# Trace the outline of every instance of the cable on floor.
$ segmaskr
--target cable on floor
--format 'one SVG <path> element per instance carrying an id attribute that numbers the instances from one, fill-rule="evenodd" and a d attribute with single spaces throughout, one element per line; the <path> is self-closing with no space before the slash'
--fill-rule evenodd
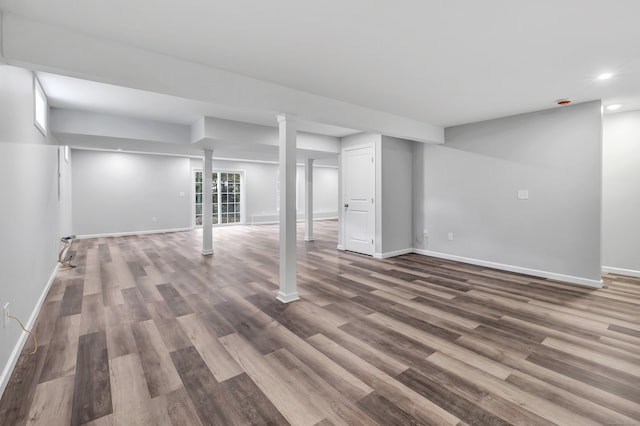
<path id="1" fill-rule="evenodd" d="M 34 341 L 34 348 L 30 355 L 34 355 L 36 353 L 38 348 L 38 344 L 36 336 L 31 330 L 26 329 L 22 322 L 16 317 L 12 315 L 8 315 L 8 318 L 11 318 L 16 320 L 24 331 L 30 334 Z"/>

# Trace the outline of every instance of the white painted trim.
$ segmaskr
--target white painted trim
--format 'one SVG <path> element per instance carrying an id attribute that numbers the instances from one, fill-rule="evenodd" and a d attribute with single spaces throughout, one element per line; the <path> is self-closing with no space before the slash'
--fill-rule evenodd
<path id="1" fill-rule="evenodd" d="M 240 181 L 241 189 L 240 193 L 241 197 L 241 209 L 240 222 L 226 223 L 221 223 L 222 213 L 221 205 L 222 205 L 221 197 L 218 197 L 218 223 L 211 226 L 214 228 L 218 226 L 239 225 L 246 224 L 246 214 L 244 206 L 246 205 L 246 189 L 245 170 L 217 168 L 212 167 L 212 174 L 216 173 L 218 178 L 215 183 L 220 188 L 220 175 L 224 173 L 229 174 L 240 174 Z M 202 173 L 204 175 L 203 168 L 191 168 L 191 188 L 193 189 L 191 199 L 191 222 L 193 228 L 202 228 L 202 225 L 196 225 L 195 210 L 195 204 L 196 195 L 195 191 L 196 177 L 196 173 Z M 203 190 L 204 192 L 204 176 L 202 182 Z M 202 217 L 204 217 L 204 209 L 202 209 Z M 218 194 L 221 194 L 220 189 L 218 190 Z"/>
<path id="2" fill-rule="evenodd" d="M 34 125 L 41 133 L 45 137 L 49 134 L 49 102 L 48 97 L 45 92 L 36 74 L 33 72 L 33 92 L 34 102 L 33 107 Z M 42 117 L 43 121 L 42 124 L 38 119 L 38 102 L 37 102 L 40 96 L 41 100 L 44 104 L 44 117 Z"/>
<path id="3" fill-rule="evenodd" d="M 626 269 L 620 268 L 603 266 L 602 269 L 603 272 L 621 275 L 636 277 L 640 277 L 640 271 Z"/>
<path id="4" fill-rule="evenodd" d="M 337 250 L 344 251 L 345 251 L 345 249 L 343 245 L 342 244 L 338 244 L 340 245 L 337 245 Z"/>
<path id="5" fill-rule="evenodd" d="M 205 256 L 213 255 L 214 253 L 213 249 L 209 250 L 203 250 L 205 249 L 201 250 L 201 254 Z"/>
<path id="6" fill-rule="evenodd" d="M 20 354 L 29 335 L 25 332 L 22 332 L 10 355 L 7 363 L 4 367 L 0 379 L 0 397 L 2 396 L 17 362 Z M 60 265 L 61 264 L 57 263 L 46 285 L 37 301 L 29 318 L 25 325 L 27 329 L 31 330 L 34 325 L 41 308 L 54 281 Z"/>
<path id="7" fill-rule="evenodd" d="M 215 161 L 222 161 L 231 162 L 267 164 L 275 165 L 279 165 L 278 161 L 259 160 L 249 159 L 235 158 L 217 157 L 215 156 L 211 158 Z M 336 165 L 332 165 L 314 164 L 313 168 L 329 168 L 336 169 L 339 167 Z M 296 167 L 304 167 L 304 163 L 296 163 Z M 189 156 L 195 159 L 199 159 L 202 157 L 194 156 Z"/>
<path id="8" fill-rule="evenodd" d="M 297 291 L 289 294 L 285 294 L 281 292 L 278 293 L 277 300 L 281 301 L 283 303 L 289 303 L 300 299 L 299 295 L 298 295 Z"/>
<path id="9" fill-rule="evenodd" d="M 371 253 L 355 252 L 361 254 L 375 256 L 375 244 L 378 240 L 376 219 L 381 217 L 378 211 L 381 198 L 378 193 L 379 187 L 378 182 L 380 175 L 377 168 L 381 165 L 377 141 L 375 141 L 341 148 L 340 156 L 341 160 L 340 165 L 340 172 L 341 178 L 339 191 L 340 195 L 340 204 L 337 208 L 342 212 L 341 225 L 342 226 L 341 233 L 343 242 L 344 250 L 346 250 L 346 236 L 347 224 L 345 218 L 345 209 L 343 208 L 346 198 L 345 194 L 347 186 L 344 179 L 345 175 L 345 165 L 342 161 L 345 157 L 346 153 L 350 151 L 355 151 L 363 149 L 373 149 L 373 154 L 374 168 L 373 193 L 372 195 L 375 202 L 372 208 L 372 218 L 373 228 L 369 235 L 372 239 Z"/>
<path id="10" fill-rule="evenodd" d="M 279 220 L 273 220 L 269 221 L 253 221 L 247 224 L 250 225 L 265 225 L 280 224 Z M 312 220 L 315 222 L 325 221 L 338 220 L 338 216 L 333 216 L 329 217 L 325 217 L 315 218 Z M 297 219 L 296 223 L 302 223 L 306 220 L 302 219 Z M 272 216 L 270 215 L 265 215 L 268 216 Z M 228 225 L 232 225 L 234 224 L 230 224 Z"/>
<path id="11" fill-rule="evenodd" d="M 167 153 L 146 151 L 130 150 L 126 149 L 108 148 L 86 147 L 69 145 L 72 150 L 89 151 L 122 153 L 127 154 L 146 155 L 161 156 L 176 157 L 194 159 L 202 159 L 202 156 L 198 156 L 191 154 Z"/>
<path id="12" fill-rule="evenodd" d="M 571 276 L 545 271 L 498 263 L 476 259 L 463 257 L 449 254 L 414 248 L 413 252 L 418 254 L 440 258 L 481 266 L 534 276 L 585 286 L 595 288 L 603 288 L 603 280 L 593 280 L 579 277 Z"/>
<path id="13" fill-rule="evenodd" d="M 94 234 L 79 235 L 75 238 L 77 239 L 102 238 L 107 237 L 113 237 L 128 236 L 148 234 L 154 234 L 176 232 L 189 231 L 195 229 L 194 227 L 188 227 L 184 228 L 176 228 L 170 229 L 152 230 L 140 231 L 118 232 L 114 233 Z"/>
<path id="14" fill-rule="evenodd" d="M 405 248 L 407 249 L 403 249 L 390 252 L 380 253 L 374 253 L 373 257 L 377 259 L 384 259 L 401 255 L 412 253 L 414 252 L 414 248 Z"/>
<path id="15" fill-rule="evenodd" d="M 313 168 L 322 168 L 337 169 L 340 167 L 336 165 L 331 165 L 315 164 L 314 162 Z M 304 163 L 300 163 L 302 164 L 297 164 L 297 166 L 304 166 Z M 336 152 L 336 156 L 338 155 Z"/>

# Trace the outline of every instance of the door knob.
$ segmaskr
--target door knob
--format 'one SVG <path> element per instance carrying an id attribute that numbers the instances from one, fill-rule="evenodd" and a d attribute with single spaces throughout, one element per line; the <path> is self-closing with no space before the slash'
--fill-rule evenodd
<path id="1" fill-rule="evenodd" d="M 346 208 L 350 207 L 348 206 L 350 205 L 345 203 L 344 206 Z"/>

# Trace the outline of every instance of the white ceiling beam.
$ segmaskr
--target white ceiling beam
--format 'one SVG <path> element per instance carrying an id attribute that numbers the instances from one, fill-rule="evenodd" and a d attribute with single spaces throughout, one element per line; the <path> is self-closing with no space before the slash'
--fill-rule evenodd
<path id="1" fill-rule="evenodd" d="M 85 35 L 80 33 L 41 23 L 10 14 L 4 14 L 2 33 L 5 60 L 10 64 L 75 77 L 228 106 L 277 113 L 285 111 L 306 120 L 429 143 L 444 143 L 444 131 L 442 127 L 415 120 L 292 89 L 282 86 L 224 71 L 200 64 Z"/>
<path id="2" fill-rule="evenodd" d="M 201 139 L 230 143 L 256 145 L 254 144 L 277 146 L 279 145 L 279 133 L 278 128 L 267 126 L 243 122 L 212 117 L 204 117 L 193 124 L 191 133 L 193 143 L 197 142 Z M 321 135 L 305 132 L 297 131 L 297 147 L 300 149 L 307 149 L 319 151 L 324 151 L 329 153 L 338 154 L 341 149 L 340 139 L 333 136 Z"/>
<path id="3" fill-rule="evenodd" d="M 278 154 L 278 128 L 209 117 L 203 117 L 191 126 L 137 118 L 116 116 L 109 114 L 72 110 L 61 108 L 51 108 L 50 127 L 60 144 L 77 148 L 96 149 L 119 149 L 135 152 L 144 152 L 193 156 L 200 156 L 203 149 L 214 149 L 217 156 L 235 158 L 260 159 L 277 162 Z M 297 155 L 299 159 L 314 158 L 321 159 L 334 159 L 340 151 L 340 138 L 303 132 L 298 132 L 298 143 Z M 328 164 L 334 165 L 336 160 L 330 160 Z"/>
<path id="4" fill-rule="evenodd" d="M 190 127 L 185 125 L 136 118 L 116 116 L 85 111 L 80 111 L 57 108 L 52 108 L 50 116 L 51 128 L 54 133 L 75 134 L 137 140 L 143 140 L 166 143 L 181 144 L 188 144 L 190 136 Z"/>

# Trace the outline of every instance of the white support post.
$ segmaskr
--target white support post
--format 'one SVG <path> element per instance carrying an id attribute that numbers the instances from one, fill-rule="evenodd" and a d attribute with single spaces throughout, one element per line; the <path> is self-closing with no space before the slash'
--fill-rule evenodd
<path id="1" fill-rule="evenodd" d="M 203 245 L 202 252 L 203 255 L 211 255 L 215 252 L 213 250 L 212 227 L 212 162 L 213 150 L 204 150 L 204 169 L 203 173 L 202 206 Z"/>
<path id="2" fill-rule="evenodd" d="M 305 232 L 304 241 L 314 241 L 313 232 L 313 163 L 314 159 L 307 159 L 305 162 Z"/>
<path id="3" fill-rule="evenodd" d="M 343 240 L 344 230 L 344 209 L 342 208 L 343 204 L 343 198 L 342 167 L 342 154 L 339 154 L 338 157 L 338 233 L 337 250 L 344 250 L 344 244 Z"/>
<path id="4" fill-rule="evenodd" d="M 296 121 L 294 117 L 282 114 L 277 116 L 279 127 L 279 163 L 280 185 L 280 224 L 279 228 L 280 242 L 280 286 L 277 299 L 284 303 L 288 303 L 299 299 L 296 280 L 296 157 Z"/>

